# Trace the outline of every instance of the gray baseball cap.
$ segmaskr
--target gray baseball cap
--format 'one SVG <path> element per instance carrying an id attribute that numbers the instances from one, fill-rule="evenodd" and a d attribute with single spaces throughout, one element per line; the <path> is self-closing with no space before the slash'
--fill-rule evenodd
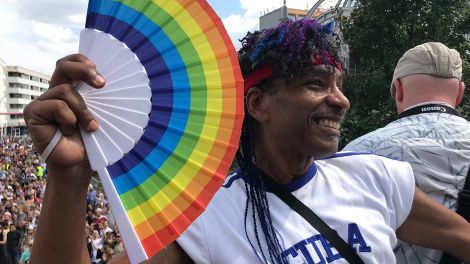
<path id="1" fill-rule="evenodd" d="M 454 49 L 450 49 L 442 43 L 436 42 L 429 42 L 417 46 L 409 50 L 402 56 L 398 62 L 394 72 L 392 81 L 398 79 L 415 74 L 428 74 L 436 77 L 449 78 L 456 78 L 461 81 L 462 75 L 462 61 L 459 52 Z"/>

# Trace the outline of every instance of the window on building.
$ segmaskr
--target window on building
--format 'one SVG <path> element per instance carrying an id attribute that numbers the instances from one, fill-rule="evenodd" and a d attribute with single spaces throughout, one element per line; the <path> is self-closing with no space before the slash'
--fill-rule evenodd
<path id="1" fill-rule="evenodd" d="M 10 105 L 10 109 L 22 109 L 26 106 L 23 104 L 10 104 L 9 107 Z"/>
<path id="2" fill-rule="evenodd" d="M 10 119 L 23 119 L 23 114 L 12 114 L 14 115 L 10 115 Z"/>
<path id="3" fill-rule="evenodd" d="M 11 77 L 19 77 L 22 75 L 20 73 L 16 72 L 8 72 L 8 76 Z"/>
<path id="4" fill-rule="evenodd" d="M 25 94 L 13 93 L 9 93 L 9 98 L 16 99 L 29 99 L 31 98 L 30 95 Z"/>
<path id="5" fill-rule="evenodd" d="M 18 83 L 9 83 L 9 87 L 12 88 L 30 89 L 30 85 Z"/>

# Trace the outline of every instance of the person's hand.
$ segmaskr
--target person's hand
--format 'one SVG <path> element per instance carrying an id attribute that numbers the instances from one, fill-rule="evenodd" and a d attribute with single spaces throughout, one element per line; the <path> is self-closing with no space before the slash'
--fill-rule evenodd
<path id="1" fill-rule="evenodd" d="M 26 106 L 24 110 L 24 117 L 34 145 L 37 151 L 42 153 L 51 140 L 57 129 L 60 129 L 63 134 L 60 140 L 51 153 L 47 160 L 48 170 L 60 170 L 67 173 L 61 174 L 71 174 L 67 172 L 79 171 L 83 175 L 83 169 L 89 170 L 89 166 L 84 148 L 78 127 L 80 126 L 88 131 L 95 131 L 98 127 L 96 120 L 86 106 L 83 99 L 75 89 L 80 81 L 85 82 L 91 86 L 97 88 L 103 87 L 105 83 L 104 79 L 98 74 L 94 63 L 82 55 L 74 54 L 63 58 L 57 61 L 56 68 L 50 82 L 50 89 Z"/>

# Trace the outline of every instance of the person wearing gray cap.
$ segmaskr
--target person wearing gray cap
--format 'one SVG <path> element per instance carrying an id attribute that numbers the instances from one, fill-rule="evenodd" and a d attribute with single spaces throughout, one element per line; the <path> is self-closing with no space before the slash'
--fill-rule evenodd
<path id="1" fill-rule="evenodd" d="M 460 116 L 456 108 L 461 102 L 465 86 L 462 80 L 462 61 L 458 52 L 454 49 L 450 49 L 441 43 L 429 42 L 415 47 L 407 51 L 398 62 L 394 72 L 391 88 L 391 95 L 395 101 L 398 114 L 398 119 L 381 128 L 367 134 L 349 143 L 343 150 L 372 152 L 376 154 L 409 162 L 413 169 L 417 186 L 432 198 L 449 208 L 455 210 L 458 196 L 464 185 L 470 162 L 470 123 Z M 439 263 L 443 252 L 400 242 L 395 249 L 397 263 Z"/>

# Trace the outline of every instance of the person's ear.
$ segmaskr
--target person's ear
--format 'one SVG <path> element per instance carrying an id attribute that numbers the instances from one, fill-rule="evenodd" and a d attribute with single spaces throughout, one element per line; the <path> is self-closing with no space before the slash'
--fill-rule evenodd
<path id="1" fill-rule="evenodd" d="M 403 100 L 403 87 L 401 81 L 398 79 L 397 79 L 392 82 L 393 88 L 392 88 L 394 92 L 393 93 L 395 102 L 396 101 L 401 103 Z"/>
<path id="2" fill-rule="evenodd" d="M 459 85 L 459 87 L 457 96 L 456 98 L 455 107 L 459 106 L 463 98 L 464 93 L 465 89 L 465 85 L 463 81 L 462 83 L 460 80 Z"/>
<path id="3" fill-rule="evenodd" d="M 263 122 L 266 118 L 265 107 L 266 94 L 260 88 L 256 87 L 252 87 L 247 93 L 245 98 L 247 106 L 247 112 L 249 112 L 245 114 L 249 114 L 255 119 L 259 122 Z"/>

